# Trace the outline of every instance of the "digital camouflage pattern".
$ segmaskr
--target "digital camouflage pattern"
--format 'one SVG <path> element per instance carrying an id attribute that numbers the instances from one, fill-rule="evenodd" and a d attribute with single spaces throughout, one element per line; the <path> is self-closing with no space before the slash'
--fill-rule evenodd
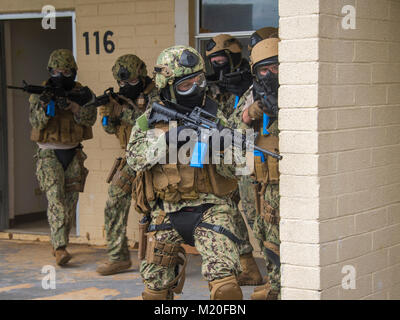
<path id="1" fill-rule="evenodd" d="M 48 68 L 57 69 L 69 69 L 69 70 L 73 69 L 78 70 L 77 64 L 76 63 L 73 54 L 70 50 L 66 49 L 57 49 L 52 52 L 49 59 L 48 64 Z"/>
<path id="2" fill-rule="evenodd" d="M 127 223 L 132 197 L 132 182 L 125 178 L 124 175 L 131 177 L 135 177 L 135 171 L 130 168 L 126 163 L 120 170 L 122 174 L 120 178 L 121 182 L 128 187 L 125 191 L 113 183 L 111 183 L 108 192 L 108 198 L 104 212 L 105 218 L 105 228 L 109 259 L 111 261 L 124 261 L 129 260 L 128 240 L 126 235 Z M 122 125 L 125 127 L 127 133 L 130 132 L 132 127 L 136 123 L 136 118 L 142 114 L 143 110 L 136 108 L 136 103 L 134 109 L 126 109 L 122 112 L 120 121 L 114 121 L 110 118 L 108 125 L 103 127 L 106 132 L 110 134 L 119 134 Z M 157 92 L 154 87 L 147 96 L 147 100 L 151 101 L 157 96 Z M 129 141 L 130 133 L 129 135 L 125 141 Z M 127 145 L 121 146 L 125 150 Z"/>
<path id="3" fill-rule="evenodd" d="M 253 183 L 254 179 L 251 177 L 243 177 L 239 182 L 239 188 L 242 206 L 244 212 L 247 218 L 249 225 L 252 229 L 255 237 L 259 244 L 263 252 L 266 263 L 267 270 L 271 285 L 271 288 L 280 290 L 280 263 L 274 259 L 274 256 L 266 246 L 271 243 L 278 247 L 280 246 L 279 231 L 279 224 L 273 224 L 266 220 L 260 215 L 256 214 L 255 203 L 255 195 Z M 254 102 L 253 98 L 252 87 L 239 99 L 238 107 L 229 119 L 229 125 L 235 128 L 248 129 L 249 128 L 242 120 L 243 112 Z M 262 198 L 272 207 L 276 210 L 276 215 L 279 216 L 279 203 L 280 199 L 279 192 L 279 184 L 271 184 L 267 186 Z M 268 129 L 271 135 L 279 137 L 278 120 L 275 120 Z"/>
<path id="4" fill-rule="evenodd" d="M 129 79 L 135 79 L 139 78 L 144 79 L 147 75 L 147 69 L 145 64 L 140 58 L 135 55 L 131 54 L 127 54 L 119 57 L 112 68 L 113 75 L 115 80 L 119 81 L 124 80 L 128 80 L 126 79 L 121 79 L 119 73 L 122 68 L 128 71 L 130 75 Z"/>
<path id="5" fill-rule="evenodd" d="M 51 242 L 54 249 L 68 245 L 70 231 L 75 219 L 76 209 L 78 198 L 78 192 L 67 192 L 65 189 L 65 180 L 70 179 L 79 178 L 83 169 L 77 155 L 75 155 L 72 161 L 65 171 L 55 155 L 54 150 L 46 149 L 38 149 L 35 158 L 37 162 L 36 174 L 41 190 L 45 192 L 48 204 L 47 214 L 51 232 Z M 81 152 L 85 160 L 87 156 L 80 150 L 76 152 Z"/>
<path id="6" fill-rule="evenodd" d="M 155 68 L 155 83 L 157 88 L 160 89 L 164 88 L 168 85 L 172 85 L 175 78 L 179 78 L 188 75 L 201 71 L 205 71 L 204 61 L 202 57 L 194 48 L 187 46 L 180 45 L 182 46 L 174 46 L 166 49 L 162 51 L 157 60 Z M 186 49 L 196 55 L 198 59 L 198 63 L 193 67 L 188 67 L 182 66 L 179 62 L 182 54 Z"/>
<path id="7" fill-rule="evenodd" d="M 195 246 L 201 255 L 202 259 L 202 267 L 201 271 L 203 276 L 207 281 L 211 281 L 224 278 L 233 275 L 237 275 L 241 272 L 241 268 L 239 260 L 239 253 L 236 244 L 225 236 L 205 228 L 199 227 L 194 231 Z M 144 260 L 141 265 L 140 270 L 142 277 L 147 288 L 154 290 L 161 290 L 166 289 L 168 284 L 176 277 L 174 266 L 169 267 L 153 264 L 149 264 Z M 208 223 L 222 226 L 236 235 L 236 231 L 232 219 L 235 210 L 229 202 L 225 202 L 225 204 L 216 205 L 205 212 L 202 221 Z M 182 237 L 174 230 L 156 231 L 155 237 L 157 241 L 163 241 L 176 244 L 180 243 L 184 243 Z M 152 224 L 160 213 L 160 209 L 158 206 L 151 214 Z M 170 223 L 168 215 L 164 219 L 164 223 Z"/>
<path id="8" fill-rule="evenodd" d="M 127 223 L 132 197 L 132 182 L 127 179 L 122 175 L 119 179 L 128 188 L 124 190 L 112 182 L 108 190 L 108 198 L 104 212 L 105 218 L 105 225 L 106 237 L 108 248 L 109 261 L 128 261 L 130 256 L 128 246 L 128 240 L 126 235 Z M 123 173 L 131 177 L 135 177 L 135 172 L 126 164 L 119 170 Z"/>
<path id="9" fill-rule="evenodd" d="M 236 97 L 234 94 L 227 92 L 222 92 L 219 87 L 215 84 L 213 84 L 208 87 L 207 95 L 214 100 L 217 101 L 224 116 L 228 119 L 230 117 L 234 110 L 235 101 Z"/>

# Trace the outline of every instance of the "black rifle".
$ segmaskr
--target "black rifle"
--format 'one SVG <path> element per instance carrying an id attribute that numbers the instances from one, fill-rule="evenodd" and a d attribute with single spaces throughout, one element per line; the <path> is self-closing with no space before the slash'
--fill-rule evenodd
<path id="1" fill-rule="evenodd" d="M 12 89 L 20 90 L 30 94 L 37 94 L 41 95 L 45 92 L 45 96 L 41 97 L 41 101 L 46 104 L 53 100 L 58 102 L 56 105 L 62 109 L 66 108 L 70 104 L 65 100 L 68 99 L 82 106 L 89 102 L 92 98 L 92 94 L 90 90 L 87 86 L 68 91 L 63 88 L 52 86 L 48 84 L 44 86 L 30 85 L 23 79 L 23 87 L 11 86 L 7 86 L 7 88 Z"/>
<path id="2" fill-rule="evenodd" d="M 217 80 L 211 81 L 207 81 L 207 84 L 221 84 L 225 85 L 232 84 L 238 84 L 245 80 L 247 81 L 252 79 L 252 76 L 250 70 L 246 69 L 245 70 L 241 70 L 230 73 L 224 74 L 221 73 L 219 79 Z"/>
<path id="3" fill-rule="evenodd" d="M 110 101 L 110 96 L 115 100 L 121 105 L 127 102 L 125 101 L 119 97 L 119 93 L 115 93 L 113 88 L 111 87 L 106 90 L 105 90 L 103 95 L 99 96 L 96 96 L 95 101 L 87 105 L 88 106 L 95 106 L 97 107 L 105 105 L 109 103 Z"/>
<path id="4" fill-rule="evenodd" d="M 166 107 L 156 102 L 153 102 L 152 109 L 149 120 L 149 124 L 156 123 L 162 121 L 166 122 L 173 121 L 182 121 L 184 125 L 192 128 L 198 131 L 202 129 L 208 131 L 214 129 L 221 131 L 225 129 L 230 130 L 233 138 L 233 144 L 238 147 L 243 148 L 243 147 L 252 148 L 281 161 L 282 156 L 254 145 L 254 142 L 249 141 L 243 134 L 238 135 L 233 133 L 233 129 L 222 126 L 219 118 L 199 107 L 195 107 L 190 113 L 184 114 L 172 109 Z M 186 109 L 184 107 L 180 106 L 182 109 Z"/>

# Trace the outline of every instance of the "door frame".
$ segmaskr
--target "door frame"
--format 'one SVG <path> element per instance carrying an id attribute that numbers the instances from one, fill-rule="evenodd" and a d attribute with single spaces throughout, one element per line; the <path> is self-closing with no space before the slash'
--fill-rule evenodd
<path id="1" fill-rule="evenodd" d="M 4 24 L 0 20 L 0 178 L 0 230 L 6 229 L 9 227 L 8 196 L 8 151 L 7 153 L 8 145 L 7 112 L 6 85 L 5 50 L 4 45 Z"/>
<path id="2" fill-rule="evenodd" d="M 5 48 L 4 45 L 5 41 L 4 36 L 4 27 L 3 20 L 42 19 L 45 15 L 42 13 L 28 12 L 24 13 L 0 14 L 0 84 L 0 160 L 0 231 L 9 228 L 9 191 L 8 162 L 8 140 L 7 111 L 6 82 Z M 76 61 L 77 59 L 76 32 L 76 16 L 74 11 L 56 11 L 56 18 L 67 17 L 71 17 L 72 33 L 72 51 Z M 76 222 L 77 226 L 77 235 L 79 231 L 79 211 L 77 208 L 77 218 Z"/>

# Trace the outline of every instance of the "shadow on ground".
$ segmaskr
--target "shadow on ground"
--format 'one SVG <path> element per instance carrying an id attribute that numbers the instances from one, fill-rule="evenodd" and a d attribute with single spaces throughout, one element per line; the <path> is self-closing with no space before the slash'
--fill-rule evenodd
<path id="1" fill-rule="evenodd" d="M 87 299 L 96 300 L 100 299 L 113 300 L 141 300 L 141 293 L 143 289 L 143 284 L 138 269 L 137 251 L 131 251 L 132 268 L 126 272 L 106 277 L 98 275 L 95 271 L 98 265 L 107 259 L 106 248 L 93 247 L 86 245 L 70 245 L 67 250 L 74 256 L 67 267 L 56 266 L 54 258 L 51 253 L 51 245 L 41 242 L 36 242 L 5 240 L 0 240 L 0 300 L 10 300 L 53 299 L 74 300 Z M 186 280 L 183 293 L 175 298 L 182 300 L 209 300 L 208 283 L 201 277 L 201 258 L 197 255 L 188 255 L 188 265 L 186 271 Z M 54 266 L 56 273 L 56 289 L 43 289 L 42 284 L 43 279 L 50 274 L 41 272 L 44 266 Z M 248 286 L 242 288 L 245 299 L 249 299 L 254 287 Z M 263 260 L 258 258 L 257 263 L 264 276 Z M 44 283 L 48 284 L 45 278 Z"/>

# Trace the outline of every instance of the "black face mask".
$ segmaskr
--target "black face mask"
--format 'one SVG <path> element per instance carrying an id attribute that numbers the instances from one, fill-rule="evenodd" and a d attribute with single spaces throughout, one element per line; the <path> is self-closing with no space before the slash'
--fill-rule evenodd
<path id="1" fill-rule="evenodd" d="M 50 85 L 56 88 L 62 88 L 68 91 L 72 90 L 75 86 L 75 76 L 73 76 L 67 77 L 62 74 L 59 75 L 54 77 L 51 77 L 49 81 Z"/>
<path id="2" fill-rule="evenodd" d="M 257 83 L 258 81 L 264 88 L 266 93 L 269 94 L 278 95 L 279 81 L 279 77 L 277 73 L 274 73 L 270 71 L 267 71 L 267 74 L 261 79 L 257 79 Z"/>
<path id="3" fill-rule="evenodd" d="M 125 86 L 121 87 L 119 93 L 124 96 L 134 101 L 137 99 L 141 92 L 143 92 L 144 88 L 143 83 L 142 81 L 139 81 L 139 83 L 135 85 L 126 84 Z"/>
<path id="4" fill-rule="evenodd" d="M 183 106 L 191 108 L 198 107 L 202 107 L 205 92 L 205 88 L 197 87 L 192 94 L 183 96 L 178 94 L 175 92 L 177 103 Z"/>
<path id="5" fill-rule="evenodd" d="M 255 100 L 260 100 L 267 113 L 273 116 L 277 116 L 278 112 L 278 90 L 279 86 L 278 75 L 268 71 L 267 75 L 261 79 L 255 79 L 253 82 L 253 95 Z"/>

